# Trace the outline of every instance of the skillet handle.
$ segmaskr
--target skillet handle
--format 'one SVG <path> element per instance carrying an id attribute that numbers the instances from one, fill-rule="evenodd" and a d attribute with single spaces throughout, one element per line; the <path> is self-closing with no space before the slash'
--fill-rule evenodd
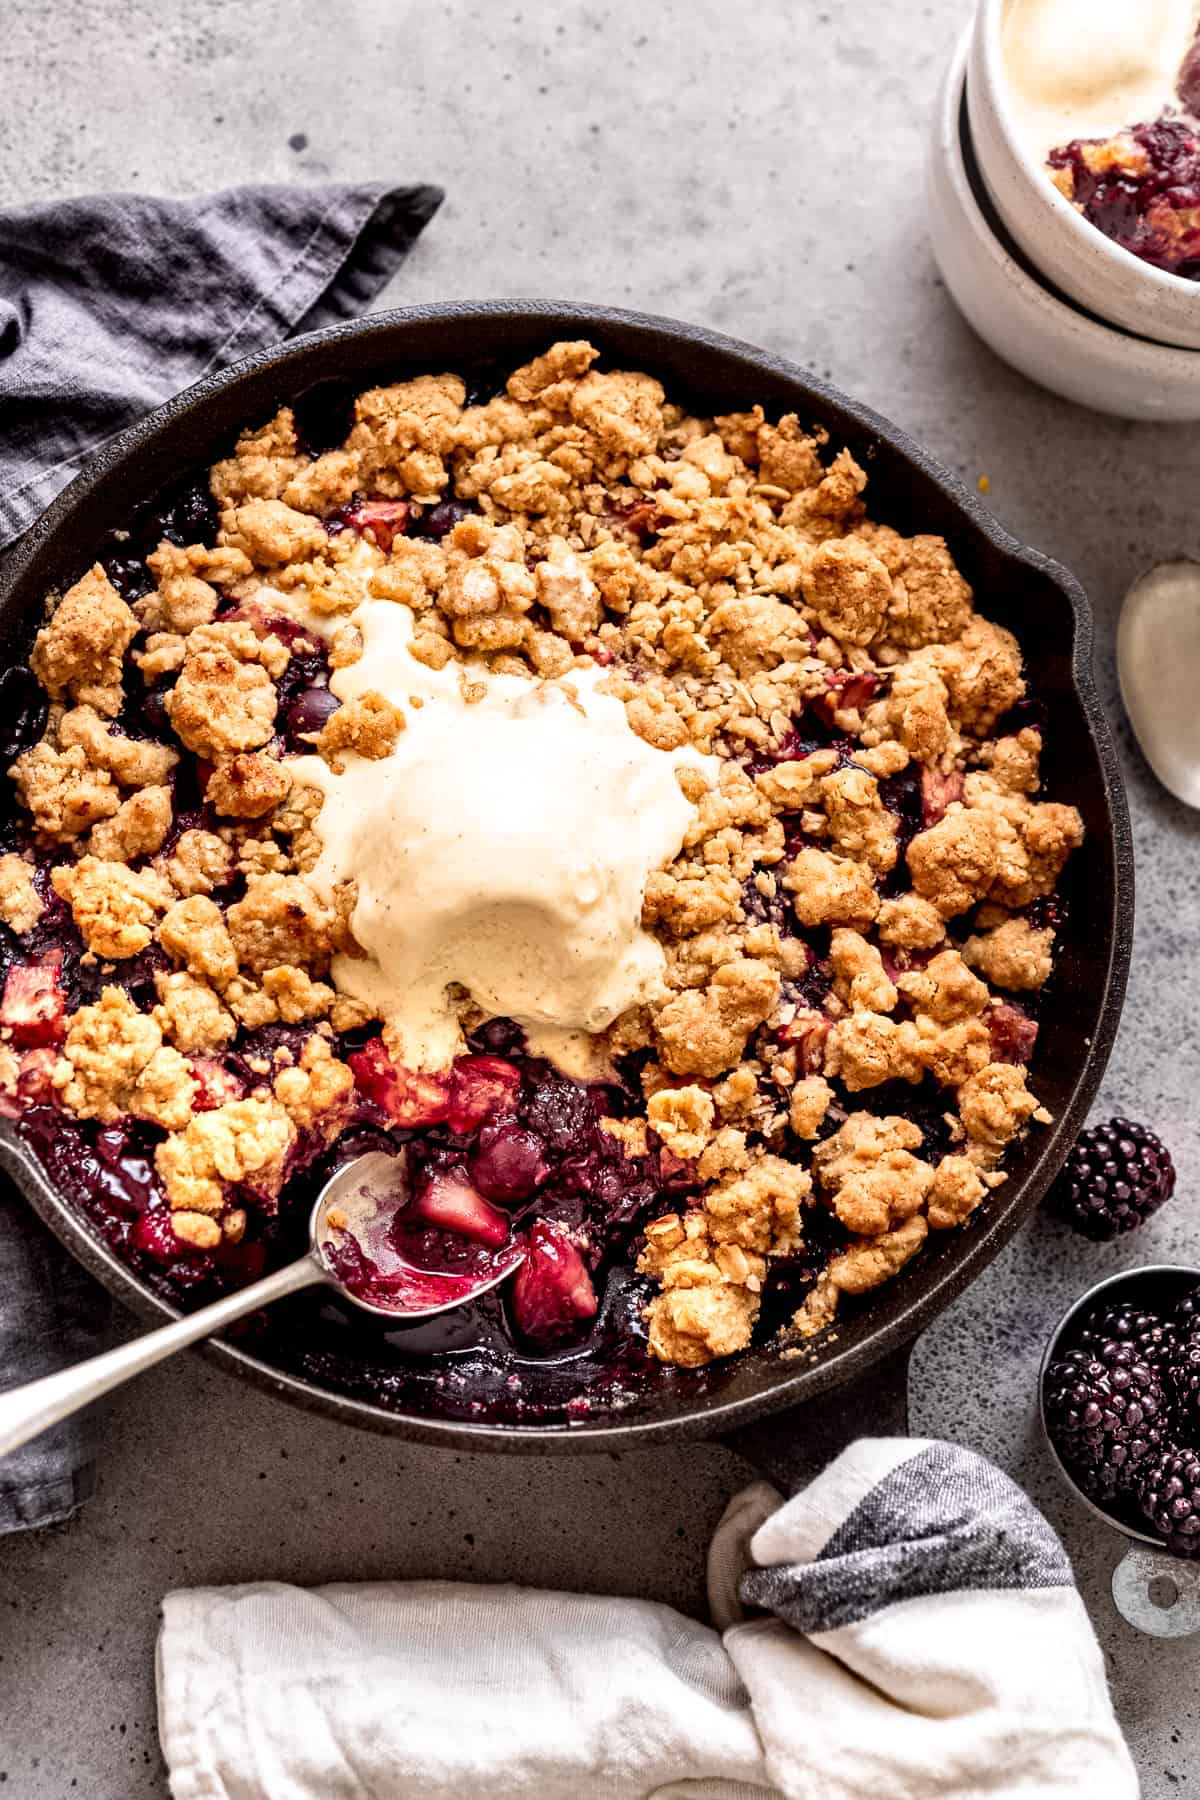
<path id="1" fill-rule="evenodd" d="M 853 1440 L 862 1436 L 907 1436 L 909 1431 L 908 1380 L 912 1344 L 906 1344 L 853 1380 L 791 1410 L 767 1416 L 723 1434 L 721 1442 L 753 1465 L 758 1472 L 788 1496 L 800 1490 Z"/>

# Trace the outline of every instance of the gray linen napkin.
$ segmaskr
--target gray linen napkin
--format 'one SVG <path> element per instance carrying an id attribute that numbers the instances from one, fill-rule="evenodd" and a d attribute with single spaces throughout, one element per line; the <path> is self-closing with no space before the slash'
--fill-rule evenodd
<path id="1" fill-rule="evenodd" d="M 365 183 L 314 187 L 249 186 L 185 200 L 133 194 L 89 196 L 0 212 L 0 546 L 23 532 L 104 440 L 202 376 L 287 336 L 349 318 L 365 308 L 401 262 L 443 198 L 440 189 Z"/>
<path id="2" fill-rule="evenodd" d="M 108 438 L 203 375 L 298 332 L 346 320 L 366 308 L 394 273 L 442 201 L 440 188 L 367 182 L 306 187 L 251 186 L 184 200 L 129 194 L 92 196 L 0 211 L 0 548 L 20 535 Z M 19 1195 L 0 1179 L 0 1392 L 94 1354 L 106 1332 L 107 1298 L 43 1228 Z M 88 1496 L 94 1481 L 95 1417 L 87 1413 L 56 1428 L 0 1463 L 0 1533 L 62 1521 Z"/>

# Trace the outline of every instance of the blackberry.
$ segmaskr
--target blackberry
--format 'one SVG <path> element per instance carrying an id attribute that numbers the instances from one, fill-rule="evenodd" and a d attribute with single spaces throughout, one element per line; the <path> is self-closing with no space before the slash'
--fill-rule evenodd
<path id="1" fill-rule="evenodd" d="M 1173 1324 L 1153 1313 L 1140 1310 L 1127 1304 L 1117 1304 L 1090 1318 L 1079 1338 L 1079 1345 L 1093 1357 L 1099 1357 L 1110 1344 L 1129 1344 L 1144 1362 L 1162 1378 L 1178 1352 L 1178 1339 Z"/>
<path id="2" fill-rule="evenodd" d="M 1163 1447 L 1166 1402 L 1159 1376 L 1128 1342 L 1109 1342 L 1097 1355 L 1082 1346 L 1068 1352 L 1048 1368 L 1044 1388 L 1045 1417 L 1051 1438 L 1086 1494 L 1101 1503 L 1118 1495 L 1132 1490 L 1148 1458 Z"/>
<path id="3" fill-rule="evenodd" d="M 1174 1194 L 1176 1176 L 1171 1157 L 1159 1138 L 1145 1126 L 1119 1117 L 1081 1132 L 1048 1196 L 1048 1209 L 1083 1235 L 1101 1242 L 1138 1227 Z"/>
<path id="4" fill-rule="evenodd" d="M 1172 1361 L 1168 1375 L 1168 1386 L 1175 1404 L 1181 1428 L 1188 1437 L 1200 1440 L 1200 1330 L 1196 1330 L 1191 1336 L 1184 1338 Z"/>
<path id="5" fill-rule="evenodd" d="M 1194 1450 L 1169 1447 L 1158 1452 L 1146 1463 L 1139 1483 L 1138 1498 L 1144 1516 L 1172 1552 L 1182 1556 L 1200 1556 L 1200 1453 Z"/>
<path id="6" fill-rule="evenodd" d="M 1200 1286 L 1185 1296 L 1177 1305 L 1170 1321 L 1176 1340 L 1176 1349 L 1166 1374 L 1167 1390 L 1174 1402 L 1180 1427 L 1188 1439 L 1200 1440 Z"/>
<path id="7" fill-rule="evenodd" d="M 1200 1285 L 1183 1298 L 1177 1305 L 1171 1317 L 1171 1323 L 1179 1340 L 1184 1341 L 1200 1332 Z"/>

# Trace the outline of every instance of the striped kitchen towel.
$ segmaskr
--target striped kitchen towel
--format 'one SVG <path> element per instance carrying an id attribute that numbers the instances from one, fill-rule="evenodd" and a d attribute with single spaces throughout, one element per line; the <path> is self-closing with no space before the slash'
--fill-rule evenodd
<path id="1" fill-rule="evenodd" d="M 902 1438 L 857 1441 L 801 1494 L 784 1505 L 773 1489 L 759 1483 L 734 1499 L 714 1539 L 709 1568 L 710 1604 L 728 1653 L 747 1691 L 770 1777 L 781 1792 L 809 1800 L 895 1800 L 1086 1796 L 1088 1800 L 1134 1800 L 1139 1786 L 1111 1708 L 1102 1656 L 1060 1543 L 1043 1517 L 1015 1484 L 988 1460 L 950 1443 Z"/>
<path id="2" fill-rule="evenodd" d="M 906 1440 L 860 1440 L 790 1502 L 761 1482 L 733 1500 L 712 1543 L 708 1581 L 716 1631 L 653 1602 L 442 1582 L 350 1584 L 307 1590 L 271 1583 L 168 1595 L 157 1657 L 160 1734 L 174 1800 L 333 1800 L 363 1795 L 449 1800 L 477 1791 L 494 1800 L 769 1800 L 1135 1800 L 1138 1783 L 1111 1709 L 1100 1652 L 1057 1537 L 1019 1489 L 983 1458 L 948 1444 Z"/>

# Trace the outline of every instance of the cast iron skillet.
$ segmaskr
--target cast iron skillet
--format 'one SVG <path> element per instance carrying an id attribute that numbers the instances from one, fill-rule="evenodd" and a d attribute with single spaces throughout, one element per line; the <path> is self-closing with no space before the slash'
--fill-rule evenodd
<path id="1" fill-rule="evenodd" d="M 400 310 L 299 339 L 204 380 L 107 445 L 46 513 L 11 560 L 0 595 L 0 655 L 23 661 L 47 590 L 64 587 L 90 564 L 102 537 L 183 470 L 227 453 L 237 433 L 322 380 L 348 381 L 355 389 L 425 371 L 454 370 L 488 383 L 560 338 L 588 337 L 609 365 L 650 371 L 700 412 L 732 411 L 761 402 L 770 415 L 796 410 L 805 425 L 825 425 L 835 446 L 846 445 L 869 472 L 871 515 L 906 532 L 943 533 L 986 614 L 1018 633 L 1031 683 L 1049 712 L 1044 768 L 1048 792 L 1079 805 L 1088 834 L 1063 883 L 1071 912 L 1033 1066 L 1037 1085 L 1056 1122 L 1031 1134 L 1009 1159 L 1010 1178 L 965 1229 L 934 1235 L 923 1253 L 858 1316 L 844 1320 L 810 1355 L 787 1361 L 768 1346 L 710 1370 L 701 1383 L 665 1380 L 631 1411 L 563 1426 L 505 1426 L 382 1408 L 272 1365 L 275 1324 L 255 1341 L 255 1353 L 218 1341 L 206 1352 L 226 1367 L 285 1398 L 348 1422 L 447 1447 L 551 1452 L 629 1448 L 688 1437 L 725 1437 L 783 1479 L 857 1429 L 904 1428 L 907 1351 L 916 1334 L 969 1284 L 1038 1203 L 1084 1118 L 1103 1071 L 1118 1023 L 1129 958 L 1133 908 L 1133 865 L 1128 816 L 1117 763 L 1091 673 L 1092 620 L 1085 594 L 1065 569 L 1015 542 L 970 493 L 893 425 L 780 358 L 697 327 L 614 309 L 534 301 L 434 305 Z M 152 1321 L 173 1317 L 172 1308 L 132 1274 L 51 1186 L 8 1126 L 0 1137 L 0 1161 L 62 1241 L 121 1301 Z M 774 1416 L 803 1406 L 791 1422 Z"/>

